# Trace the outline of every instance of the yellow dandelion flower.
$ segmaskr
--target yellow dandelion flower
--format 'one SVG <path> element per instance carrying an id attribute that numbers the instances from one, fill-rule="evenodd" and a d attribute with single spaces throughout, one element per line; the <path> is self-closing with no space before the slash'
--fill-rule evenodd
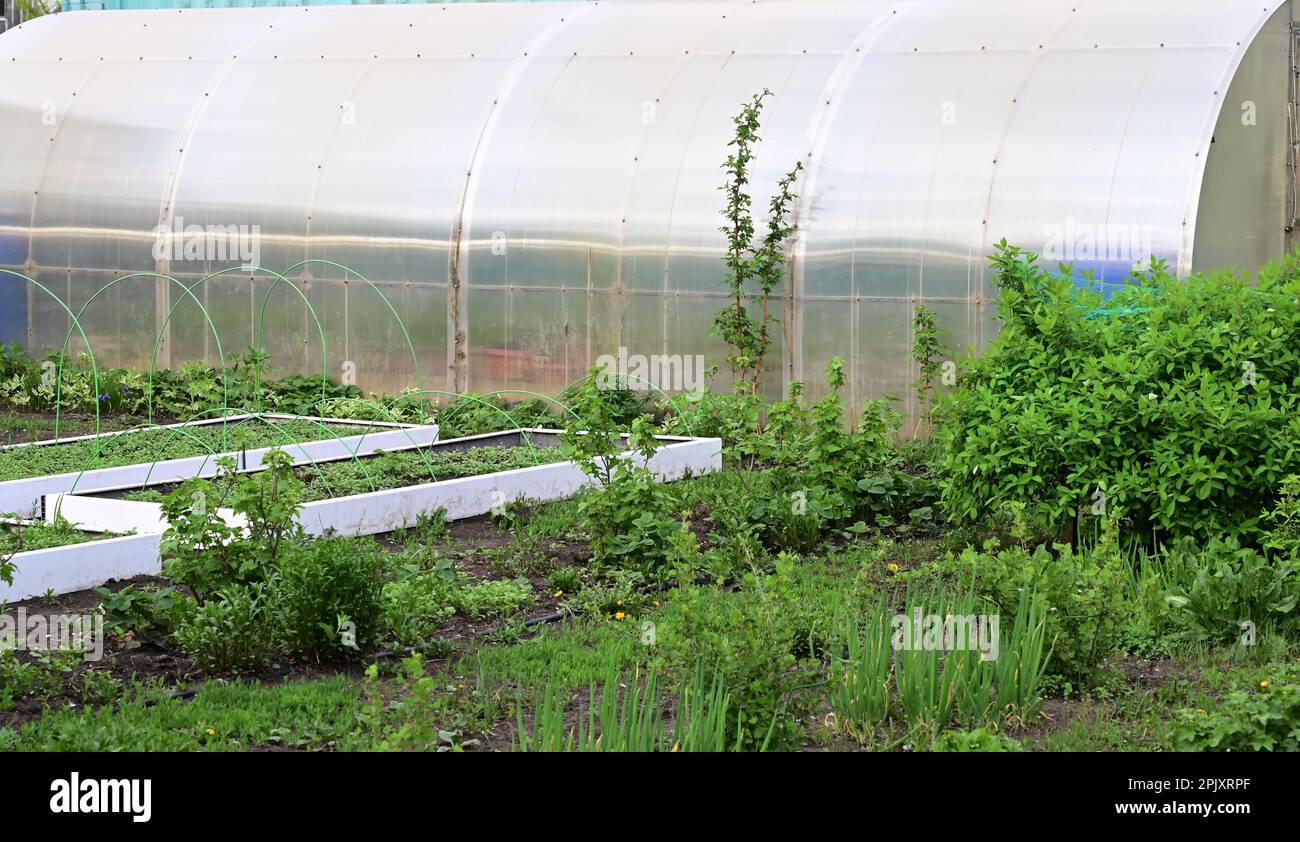
<path id="1" fill-rule="evenodd" d="M 553 594 L 554 599 L 555 598 L 559 598 L 563 596 L 565 592 L 561 591 L 558 591 Z"/>
<path id="2" fill-rule="evenodd" d="M 207 729 L 206 730 L 206 734 L 210 736 L 215 736 L 216 732 L 215 733 L 215 729 L 209 728 Z"/>
<path id="3" fill-rule="evenodd" d="M 625 619 L 626 615 L 625 613 L 620 611 L 615 614 L 614 617 L 617 621 L 621 621 Z"/>
<path id="4" fill-rule="evenodd" d="M 616 605 L 622 607 L 624 604 L 623 599 L 622 601 L 621 599 L 616 601 Z"/>
<path id="5" fill-rule="evenodd" d="M 1271 682 L 1267 680 L 1262 680 L 1259 685 L 1261 689 L 1266 689 L 1271 686 Z"/>
<path id="6" fill-rule="evenodd" d="M 892 574 L 898 574 L 901 569 L 899 565 L 895 563 L 890 563 L 887 567 L 888 571 Z"/>

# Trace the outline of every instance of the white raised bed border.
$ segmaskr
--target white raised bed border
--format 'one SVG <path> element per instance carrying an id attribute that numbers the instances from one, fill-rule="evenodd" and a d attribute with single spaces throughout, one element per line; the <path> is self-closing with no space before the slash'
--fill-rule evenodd
<path id="1" fill-rule="evenodd" d="M 87 531 L 138 530 L 136 535 L 19 554 L 13 560 L 18 568 L 13 586 L 0 585 L 0 602 L 15 602 L 51 593 L 60 594 L 99 586 L 110 580 L 159 574 L 161 533 L 167 528 L 160 504 L 91 496 L 57 493 L 45 499 L 46 520 L 53 520 L 55 511 Z M 497 506 L 515 500 L 551 501 L 569 498 L 592 482 L 573 461 L 544 465 L 313 502 L 305 505 L 299 519 L 309 534 L 370 535 L 394 531 L 414 524 L 420 515 L 444 508 L 451 521 L 483 515 Z M 722 469 L 722 440 L 659 436 L 664 444 L 648 462 L 638 454 L 632 458 L 639 464 L 646 464 L 665 482 Z M 449 440 L 437 446 L 457 450 L 523 440 L 554 439 L 560 431 L 532 429 Z M 229 522 L 238 523 L 232 512 L 220 511 Z"/>
<path id="2" fill-rule="evenodd" d="M 265 455 L 276 447 L 270 446 L 250 450 L 225 452 L 109 468 L 102 468 L 0 482 L 0 513 L 34 517 L 42 516 L 41 499 L 47 495 L 115 488 L 165 484 L 195 477 L 213 477 L 218 471 L 217 459 L 227 456 L 234 457 L 241 470 L 261 469 Z M 279 445 L 297 465 L 372 454 L 378 450 L 393 450 L 432 444 L 438 440 L 438 425 L 415 425 L 276 414 L 242 414 L 192 423 L 140 428 L 101 434 L 105 437 L 152 431 L 239 423 L 251 419 L 274 421 L 307 421 L 329 426 L 369 427 L 375 430 L 337 438 Z M 47 447 L 95 439 L 94 435 L 14 445 L 3 450 L 33 447 Z M 110 531 L 122 531 L 120 525 Z"/>
<path id="3" fill-rule="evenodd" d="M 61 594 L 97 587 L 115 579 L 127 579 L 142 575 L 156 575 L 161 572 L 160 551 L 161 534 L 131 535 L 59 547 L 23 552 L 15 555 L 11 560 L 16 566 L 13 584 L 8 586 L 0 580 L 0 606 L 44 596 L 48 593 Z"/>
<path id="4" fill-rule="evenodd" d="M 304 503 L 299 520 L 308 534 L 354 536 L 382 534 L 412 526 L 421 515 L 445 508 L 449 521 L 485 515 L 498 506 L 519 500 L 553 501 L 570 498 L 592 481 L 575 462 L 558 462 L 536 466 Z M 131 486 L 123 488 L 47 496 L 45 506 L 48 521 L 58 515 L 87 531 L 133 529 L 141 533 L 160 533 L 168 527 L 160 503 L 130 501 L 89 495 L 139 487 Z M 638 453 L 632 457 L 635 464 L 648 466 L 661 481 L 670 482 L 688 476 L 716 472 L 722 468 L 722 444 L 719 438 L 656 437 L 664 443 L 648 461 Z M 529 429 L 442 441 L 435 447 L 458 450 L 509 443 L 521 447 L 523 440 L 557 440 L 560 430 Z M 239 525 L 230 512 L 222 513 L 232 525 Z"/>

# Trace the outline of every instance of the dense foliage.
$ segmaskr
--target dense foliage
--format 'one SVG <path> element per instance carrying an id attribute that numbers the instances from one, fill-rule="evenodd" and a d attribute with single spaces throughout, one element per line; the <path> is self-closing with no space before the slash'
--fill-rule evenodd
<path id="1" fill-rule="evenodd" d="M 1264 516 L 1275 505 L 1283 479 L 1300 471 L 1300 264 L 1293 257 L 1263 273 L 1255 287 L 1236 274 L 1217 273 L 1178 280 L 1158 264 L 1106 301 L 1077 285 L 1069 273 L 1050 275 L 1033 257 L 1003 243 L 993 261 L 1003 328 L 986 353 L 971 364 L 942 411 L 946 441 L 944 501 L 952 518 L 974 522 L 990 509 L 1019 505 L 1025 517 L 1053 534 L 1067 536 L 1081 513 L 1122 521 L 1128 534 L 1156 543 L 1170 536 L 1236 535 L 1253 541 Z"/>

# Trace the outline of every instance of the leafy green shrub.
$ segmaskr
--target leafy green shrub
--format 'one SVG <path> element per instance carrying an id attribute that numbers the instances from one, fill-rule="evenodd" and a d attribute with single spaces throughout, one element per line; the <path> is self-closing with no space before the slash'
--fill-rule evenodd
<path id="1" fill-rule="evenodd" d="M 550 403 L 540 400 L 534 400 L 508 407 L 501 396 L 465 394 L 438 410 L 435 416 L 443 439 L 457 438 L 494 432 L 537 427 L 548 428 L 554 426 L 555 420 L 550 413 Z"/>
<path id="2" fill-rule="evenodd" d="M 30 411 L 118 412 L 186 419 L 205 416 L 224 409 L 262 410 L 304 415 L 321 415 L 317 410 L 322 398 L 345 405 L 361 395 L 357 387 L 340 385 L 325 377 L 293 375 L 282 379 L 270 379 L 269 355 L 255 351 L 231 357 L 229 367 L 222 371 L 203 361 L 188 361 L 179 370 L 135 371 L 93 366 L 89 353 L 72 357 L 53 353 L 39 363 L 24 354 L 17 345 L 0 348 L 0 404 Z M 47 370 L 56 373 L 54 381 L 47 376 Z"/>
<path id="3" fill-rule="evenodd" d="M 319 539 L 291 547 L 282 554 L 275 586 L 276 603 L 283 642 L 291 653 L 317 661 L 350 657 L 368 651 L 379 637 L 384 609 L 382 598 L 382 573 L 387 560 L 385 552 L 371 539 Z"/>
<path id="4" fill-rule="evenodd" d="M 1278 505 L 1269 515 L 1272 531 L 1268 542 L 1269 546 L 1284 555 L 1296 564 L 1300 564 L 1300 476 L 1292 476 L 1284 484 Z"/>
<path id="5" fill-rule="evenodd" d="M 201 671 L 214 674 L 261 671 L 270 663 L 274 648 L 274 610 L 262 584 L 229 586 L 217 591 L 203 604 L 189 603 L 176 627 L 175 638 Z"/>
<path id="6" fill-rule="evenodd" d="M 665 513 L 670 497 L 652 470 L 636 462 L 636 456 L 648 461 L 660 447 L 648 418 L 638 416 L 625 443 L 614 413 L 601 388 L 599 370 L 593 368 L 590 378 L 571 391 L 573 417 L 569 417 L 561 441 L 566 456 L 578 464 L 594 485 L 589 492 L 580 496 L 577 503 L 584 530 L 590 535 L 593 559 L 597 564 L 636 569 L 650 577 L 657 576 L 671 558 L 671 541 L 677 524 Z"/>
<path id="7" fill-rule="evenodd" d="M 576 613 L 614 619 L 620 621 L 643 614 L 650 606 L 652 600 L 645 592 L 645 577 L 637 571 L 613 570 L 581 586 L 574 596 L 565 602 L 566 607 Z"/>
<path id="8" fill-rule="evenodd" d="M 1300 565 L 1287 559 L 1270 560 L 1262 553 L 1231 538 L 1214 538 L 1203 545 L 1191 539 L 1180 540 L 1157 562 L 1171 621 L 1176 630 L 1198 642 L 1229 643 L 1242 636 L 1242 623 L 1250 622 L 1258 629 L 1294 626 L 1300 603 Z"/>
<path id="9" fill-rule="evenodd" d="M 761 401 L 755 396 L 720 393 L 708 389 L 659 403 L 658 410 L 662 417 L 661 427 L 666 434 L 721 438 L 725 452 L 734 460 L 739 454 L 752 452 L 752 443 L 758 423 Z M 711 370 L 705 378 L 711 378 L 715 372 Z"/>
<path id="10" fill-rule="evenodd" d="M 1272 507 L 1284 478 L 1300 470 L 1300 327 L 1300 263 L 1293 257 L 1261 272 L 1257 288 L 1227 272 L 1178 280 L 1162 264 L 1139 274 L 1107 303 L 1089 290 L 1077 290 L 1069 274 L 1054 278 L 1030 256 L 1002 242 L 993 261 L 999 293 L 1000 335 L 959 380 L 958 388 L 940 406 L 946 441 L 944 503 L 952 517 L 967 522 L 1017 502 L 1032 521 L 1065 536 L 1082 510 L 1126 520 L 1133 535 L 1158 543 L 1166 535 L 1235 535 L 1254 541 L 1262 514 Z"/>
<path id="11" fill-rule="evenodd" d="M 987 731 L 981 727 L 970 731 L 945 731 L 931 745 L 929 751 L 934 752 L 1022 752 L 1023 748 L 1018 741 L 995 732 Z"/>
<path id="12" fill-rule="evenodd" d="M 42 704 L 47 704 L 62 696 L 74 699 L 85 705 L 104 705 L 118 698 L 122 690 L 122 682 L 106 672 L 89 668 L 86 663 L 86 652 L 79 650 L 33 651 L 23 660 L 0 641 L 0 712 L 12 709 L 18 700 L 30 700 Z"/>
<path id="13" fill-rule="evenodd" d="M 251 584 L 266 580 L 287 541 L 300 540 L 303 533 L 295 518 L 301 509 L 302 487 L 292 471 L 292 458 L 275 448 L 263 458 L 267 470 L 249 475 L 236 473 L 233 459 L 226 457 L 219 461 L 221 472 L 215 482 L 199 479 L 188 480 L 163 500 L 163 512 L 169 523 L 161 545 L 167 577 L 189 586 L 200 604 L 213 592 L 229 585 Z M 226 506 L 245 519 L 245 526 L 230 526 L 220 511 Z"/>
<path id="14" fill-rule="evenodd" d="M 454 595 L 462 580 L 448 561 L 432 570 L 423 570 L 414 565 L 408 565 L 399 572 L 397 580 L 384 585 L 381 595 L 384 625 L 401 645 L 415 647 L 423 644 L 457 611 Z"/>
<path id="15" fill-rule="evenodd" d="M 185 598 L 174 589 L 166 588 L 139 590 L 132 586 L 127 586 L 116 592 L 103 588 L 97 588 L 95 592 L 100 596 L 105 630 L 118 636 L 131 635 L 136 641 L 158 645 L 165 643 L 172 634 L 179 606 Z"/>
<path id="16" fill-rule="evenodd" d="M 690 680 L 701 669 L 716 665 L 718 677 L 731 695 L 725 734 L 739 734 L 739 743 L 748 748 L 769 745 L 775 748 L 792 744 L 799 736 L 799 720 L 812 702 L 805 690 L 811 682 L 812 669 L 796 657 L 797 640 L 787 611 L 793 558 L 780 557 L 775 575 L 751 578 L 743 589 L 735 593 L 689 584 L 681 588 L 668 603 L 661 620 L 656 625 L 656 654 L 663 668 L 682 681 Z"/>
<path id="17" fill-rule="evenodd" d="M 81 655 L 74 653 L 33 653 L 32 660 L 21 660 L 8 646 L 0 646 L 0 711 L 11 710 L 19 699 L 33 699 L 39 702 L 46 702 L 55 698 L 62 692 L 68 674 L 80 661 Z"/>
<path id="18" fill-rule="evenodd" d="M 458 609 L 471 618 L 476 619 L 483 619 L 516 614 L 535 602 L 532 587 L 528 580 L 523 578 L 511 580 L 495 580 L 482 582 L 472 586 L 461 589 L 452 595 Z"/>
<path id="19" fill-rule="evenodd" d="M 560 567 L 549 574 L 547 578 L 548 586 L 556 592 L 563 594 L 570 594 L 578 592 L 583 587 L 583 580 L 581 571 L 573 567 Z"/>
<path id="20" fill-rule="evenodd" d="M 1291 752 L 1300 751 L 1300 670 L 1294 664 L 1277 670 L 1268 670 L 1255 675 L 1245 688 L 1232 691 L 1208 709 L 1181 709 L 1172 722 L 1172 744 L 1177 751 L 1274 751 Z"/>
<path id="21" fill-rule="evenodd" d="M 1032 552 L 1020 547 L 988 552 L 967 549 L 957 560 L 958 568 L 966 573 L 973 588 L 993 601 L 1004 616 L 1015 616 L 1024 592 L 1036 592 L 1046 607 L 1046 644 L 1052 653 L 1047 672 L 1073 679 L 1085 679 L 1121 644 L 1125 624 L 1135 609 L 1127 599 L 1128 568 L 1122 558 L 1108 546 L 1077 552 L 1066 545 L 1049 549 L 1041 546 Z"/>

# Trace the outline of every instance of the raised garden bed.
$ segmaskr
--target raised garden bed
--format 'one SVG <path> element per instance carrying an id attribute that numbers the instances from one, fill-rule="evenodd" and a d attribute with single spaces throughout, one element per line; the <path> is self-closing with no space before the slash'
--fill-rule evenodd
<path id="1" fill-rule="evenodd" d="M 12 561 L 15 567 L 13 585 L 0 582 L 0 605 L 41 596 L 51 592 L 66 592 L 100 584 L 138 566 L 136 559 L 153 551 L 156 555 L 159 539 L 157 535 L 125 535 L 118 532 L 98 532 L 81 530 L 61 520 L 54 522 L 5 522 L 0 532 L 0 561 Z"/>
<path id="2" fill-rule="evenodd" d="M 0 581 L 0 605 L 41 597 L 47 594 L 60 594 L 93 588 L 115 579 L 125 579 L 140 575 L 156 575 L 162 570 L 159 557 L 161 534 L 133 534 L 109 538 L 103 534 L 87 534 L 85 541 L 20 552 L 11 558 L 15 568 L 12 585 Z"/>
<path id="3" fill-rule="evenodd" d="M 14 521 L 0 523 L 0 561 L 15 554 L 56 548 L 122 536 L 116 533 L 93 533 L 78 529 L 64 521 L 50 523 L 42 521 Z"/>
<path id="4" fill-rule="evenodd" d="M 540 446 L 484 446 L 460 450 L 450 450 L 436 446 L 386 452 L 362 459 L 323 461 L 296 466 L 293 471 L 303 486 L 303 502 L 310 502 L 525 468 L 564 460 L 560 448 Z M 157 503 L 180 486 L 178 482 L 129 490 L 115 490 L 96 495 L 132 501 Z"/>
<path id="5" fill-rule="evenodd" d="M 591 482 L 576 463 L 562 459 L 558 431 L 534 429 L 469 437 L 406 450 L 427 455 L 429 465 L 466 470 L 477 464 L 479 473 L 432 481 L 422 460 L 423 477 L 406 477 L 409 484 L 305 502 L 299 520 L 309 534 L 356 536 L 384 534 L 411 526 L 423 515 L 443 509 L 449 521 L 481 516 L 514 500 L 549 501 L 569 498 Z M 95 543 L 109 552 L 88 562 L 90 571 L 71 568 L 60 560 L 58 567 L 65 579 L 28 573 L 25 588 L 0 589 L 0 600 L 15 601 L 52 591 L 57 594 L 92 587 L 110 579 L 157 574 L 161 569 L 158 552 L 161 535 L 167 527 L 160 502 L 124 499 L 124 495 L 138 496 L 141 485 L 128 485 L 84 493 L 58 493 L 45 496 L 43 510 L 48 521 L 60 516 L 83 530 L 134 530 L 133 537 Z M 721 440 L 660 436 L 663 445 L 648 461 L 635 456 L 665 482 L 714 472 L 722 469 Z M 327 471 L 345 471 L 344 465 L 393 463 L 400 451 L 356 459 L 350 456 L 319 461 Z M 144 486 L 159 491 L 175 484 L 158 482 Z M 238 523 L 232 511 L 218 510 L 233 524 Z M 370 471 L 372 476 L 386 476 L 381 471 Z M 304 468 L 304 478 L 315 468 Z"/>
<path id="6" fill-rule="evenodd" d="M 216 475 L 220 456 L 232 456 L 242 470 L 256 470 L 271 447 L 281 447 L 299 464 L 373 453 L 379 450 L 429 444 L 437 440 L 438 428 L 434 425 L 408 425 L 275 415 L 240 415 L 220 419 L 18 445 L 0 451 L 0 513 L 39 517 L 41 497 L 48 494 L 132 485 L 138 486 Z"/>
<path id="7" fill-rule="evenodd" d="M 577 464 L 563 459 L 558 431 L 532 429 L 449 440 L 423 448 L 379 454 L 359 459 L 318 460 L 316 465 L 299 467 L 299 473 L 315 492 L 304 505 L 299 519 L 309 534 L 372 535 L 403 529 L 415 523 L 420 515 L 444 509 L 449 520 L 477 517 L 515 500 L 551 501 L 571 497 L 590 481 Z M 139 500 L 140 485 L 46 496 L 46 518 L 62 517 L 84 529 L 129 528 L 145 534 L 165 531 L 167 525 L 159 502 Z M 646 464 L 665 482 L 721 470 L 721 440 L 660 436 L 663 445 Z M 319 496 L 328 490 L 320 478 L 333 471 L 343 490 L 357 489 L 357 484 L 378 478 L 387 481 L 371 489 L 323 497 Z M 385 472 L 385 465 L 395 465 L 400 457 L 405 470 Z M 440 466 L 452 469 L 445 478 L 433 479 Z M 164 491 L 175 483 L 151 483 L 149 487 Z"/>
<path id="8" fill-rule="evenodd" d="M 39 441 L 95 434 L 96 430 L 101 432 L 118 431 L 146 423 L 145 419 L 121 414 L 107 414 L 98 419 L 91 415 L 73 412 L 60 414 L 57 418 L 51 413 L 17 411 L 11 409 L 0 411 L 0 448 Z"/>

